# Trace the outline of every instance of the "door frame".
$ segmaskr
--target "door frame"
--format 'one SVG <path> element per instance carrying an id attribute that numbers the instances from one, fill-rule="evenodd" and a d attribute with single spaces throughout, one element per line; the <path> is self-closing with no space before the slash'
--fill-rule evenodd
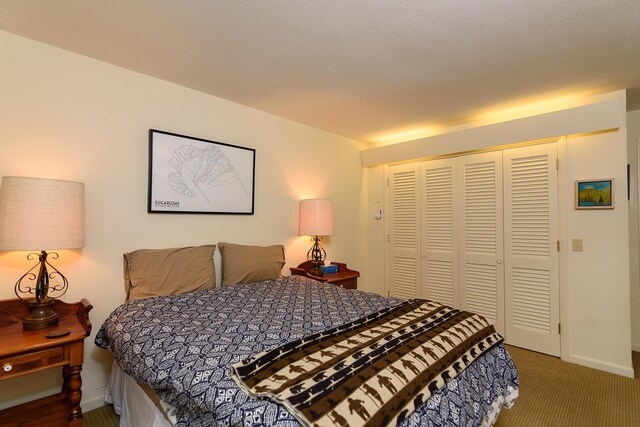
<path id="1" fill-rule="evenodd" d="M 568 281 L 568 256 L 570 247 L 568 233 L 568 209 L 573 209 L 573 195 L 567 192 L 567 138 L 563 136 L 557 139 L 558 155 L 558 205 L 559 209 L 558 216 L 558 238 L 560 242 L 560 250 L 558 259 L 559 265 L 559 315 L 561 327 L 560 340 L 560 356 L 562 360 L 570 360 L 570 334 L 571 325 L 570 320 L 571 316 L 569 303 L 570 299 L 569 290 L 567 285 Z"/>

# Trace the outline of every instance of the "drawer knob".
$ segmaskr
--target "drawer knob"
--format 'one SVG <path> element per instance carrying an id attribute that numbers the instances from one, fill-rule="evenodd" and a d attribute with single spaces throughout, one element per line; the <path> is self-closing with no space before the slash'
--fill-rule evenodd
<path id="1" fill-rule="evenodd" d="M 4 372 L 10 372 L 13 368 L 12 364 L 10 363 L 5 363 L 2 367 Z"/>

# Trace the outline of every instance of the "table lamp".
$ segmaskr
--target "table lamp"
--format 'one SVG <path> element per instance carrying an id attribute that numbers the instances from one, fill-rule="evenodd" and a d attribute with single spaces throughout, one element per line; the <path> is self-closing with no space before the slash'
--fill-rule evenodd
<path id="1" fill-rule="evenodd" d="M 329 236 L 333 234 L 333 201 L 328 199 L 306 199 L 300 201 L 299 235 L 304 236 L 311 236 L 314 243 L 307 255 L 307 259 L 312 262 L 313 267 L 308 273 L 318 276 L 322 276 L 323 272 L 321 268 L 326 258 L 326 252 L 320 244 L 321 236 Z"/>
<path id="2" fill-rule="evenodd" d="M 68 281 L 62 273 L 49 263 L 48 259 L 58 259 L 58 254 L 47 250 L 80 248 L 84 246 L 84 184 L 70 181 L 24 177 L 3 177 L 0 189 L 0 250 L 35 251 L 27 255 L 28 261 L 37 258 L 39 262 L 18 279 L 15 286 L 16 297 L 29 302 L 30 313 L 23 323 L 23 329 L 32 330 L 47 328 L 58 324 L 59 316 L 52 308 L 54 299 L 63 295 L 68 287 Z"/>

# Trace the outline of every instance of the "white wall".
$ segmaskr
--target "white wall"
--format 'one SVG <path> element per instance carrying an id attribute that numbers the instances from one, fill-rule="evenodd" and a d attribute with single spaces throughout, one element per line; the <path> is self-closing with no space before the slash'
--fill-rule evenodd
<path id="1" fill-rule="evenodd" d="M 385 222 L 389 213 L 386 209 L 384 176 L 385 172 L 385 166 L 376 166 L 378 167 L 365 168 L 365 175 L 367 184 L 366 191 L 368 196 L 366 200 L 367 209 L 365 213 L 365 222 L 367 226 L 365 243 L 366 243 L 365 251 L 367 259 L 366 266 L 366 273 L 368 278 L 359 289 L 370 292 L 374 292 L 387 297 L 387 291 L 385 288 L 385 268 L 386 260 L 385 256 L 386 240 L 386 235 Z M 382 211 L 382 219 L 374 219 L 374 212 L 379 209 Z"/>
<path id="2" fill-rule="evenodd" d="M 638 144 L 640 144 L 640 110 L 627 113 L 628 147 L 628 160 L 631 165 L 631 191 L 630 216 L 630 225 L 629 229 L 630 241 L 630 262 L 631 284 L 631 323 L 632 343 L 634 351 L 640 351 L 640 250 L 638 242 L 640 230 L 638 206 L 638 201 L 640 194 L 638 184 Z"/>
<path id="3" fill-rule="evenodd" d="M 345 262 L 353 269 L 364 270 L 365 257 L 360 255 L 363 247 L 363 176 L 358 147 L 355 142 L 221 99 L 0 31 L 0 176 L 19 175 L 75 180 L 86 183 L 86 246 L 79 251 L 62 251 L 57 267 L 69 278 L 70 288 L 63 300 L 71 301 L 87 298 L 94 306 L 91 316 L 94 332 L 85 342 L 85 363 L 83 373 L 83 408 L 87 410 L 101 405 L 111 359 L 108 352 L 93 345 L 95 333 L 109 313 L 123 301 L 122 253 L 144 247 L 168 247 L 225 241 L 252 244 L 285 243 L 287 262 L 284 271 L 304 260 L 311 241 L 297 236 L 298 202 L 301 198 L 322 197 L 334 199 L 335 233 L 325 245 L 330 259 Z M 216 215 L 168 215 L 146 214 L 148 145 L 147 134 L 149 127 L 257 149 L 255 216 Z M 50 392 L 61 384 L 59 369 L 0 383 L 0 406 L 4 407 Z M 13 285 L 18 277 L 31 266 L 24 258 L 26 253 L 0 252 L 0 298 L 13 298 Z"/>
<path id="4" fill-rule="evenodd" d="M 563 359 L 584 365 L 632 377 L 630 330 L 629 255 L 628 207 L 626 185 L 627 143 L 625 125 L 618 131 L 566 138 L 566 176 L 565 189 L 567 196 L 565 201 L 566 213 L 566 237 L 565 248 L 571 248 L 571 239 L 583 239 L 584 252 L 567 251 L 566 280 L 561 287 L 561 317 L 563 325 L 562 346 Z M 615 210 L 575 210 L 573 197 L 575 180 L 615 178 Z"/>
<path id="5" fill-rule="evenodd" d="M 612 98 L 606 94 L 592 98 L 586 105 L 574 105 L 577 101 L 572 102 L 572 107 L 548 112 L 543 110 L 534 115 L 486 125 L 478 124 L 475 128 L 470 124 L 465 125 L 465 129 L 454 128 L 449 132 L 416 140 L 372 148 L 362 151 L 361 156 L 364 167 L 369 167 L 387 163 L 400 163 L 423 158 L 430 158 L 447 154 L 460 154 L 481 149 L 532 141 L 550 140 L 562 136 L 616 129 L 620 128 L 624 112 L 624 101 L 619 98 L 624 97 L 624 90 Z"/>
<path id="6" fill-rule="evenodd" d="M 561 282 L 562 356 L 565 360 L 632 377 L 630 326 L 629 232 L 626 187 L 627 143 L 626 137 L 625 92 L 621 91 L 584 100 L 584 108 L 554 112 L 541 116 L 477 128 L 449 134 L 444 134 L 405 144 L 406 150 L 394 149 L 392 145 L 363 151 L 363 161 L 379 164 L 388 153 L 390 163 L 411 152 L 436 156 L 459 151 L 450 148 L 464 146 L 465 150 L 491 147 L 490 140 L 505 143 L 524 142 L 528 140 L 509 140 L 511 135 L 531 135 L 530 141 L 543 130 L 563 128 L 563 117 L 571 115 L 576 126 L 589 126 L 600 121 L 606 129 L 611 129 L 610 123 L 616 122 L 616 129 L 561 139 L 560 196 L 565 198 L 561 215 Z M 603 211 L 578 211 L 574 209 L 574 184 L 577 179 L 612 178 L 616 180 L 616 209 Z M 373 193 L 386 186 L 383 174 L 378 171 L 379 165 L 374 173 L 369 173 L 369 191 Z M 384 247 L 387 239 L 378 233 L 370 233 L 368 245 L 372 248 Z M 581 238 L 584 242 L 584 251 L 580 253 L 567 251 L 573 238 Z M 370 285 L 379 288 L 382 275 L 370 273 Z M 596 112 L 601 106 L 609 117 L 604 123 L 602 116 Z M 370 199 L 367 207 L 372 211 L 374 200 Z M 546 135 L 559 137 L 563 135 Z"/>

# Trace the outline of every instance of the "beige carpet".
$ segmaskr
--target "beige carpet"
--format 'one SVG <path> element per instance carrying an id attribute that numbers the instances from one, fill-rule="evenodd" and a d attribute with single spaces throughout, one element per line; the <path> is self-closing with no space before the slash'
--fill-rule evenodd
<path id="1" fill-rule="evenodd" d="M 637 376 L 640 372 L 640 353 L 633 353 L 634 365 L 637 379 L 631 379 L 565 362 L 560 359 L 510 346 L 507 347 L 518 368 L 520 379 L 520 395 L 513 409 L 503 410 L 495 427 L 591 427 L 636 427 L 640 426 L 640 380 Z M 84 425 L 88 427 L 118 427 L 119 418 L 114 414 L 112 406 L 106 406 L 84 414 Z"/>
<path id="2" fill-rule="evenodd" d="M 511 410 L 503 410 L 496 424 L 497 427 L 593 426 L 630 427 L 640 426 L 640 381 L 637 376 L 640 371 L 640 353 L 633 353 L 636 379 L 631 379 L 565 362 L 560 359 L 510 346 L 507 347 L 518 368 L 520 383 L 519 397 Z"/>

